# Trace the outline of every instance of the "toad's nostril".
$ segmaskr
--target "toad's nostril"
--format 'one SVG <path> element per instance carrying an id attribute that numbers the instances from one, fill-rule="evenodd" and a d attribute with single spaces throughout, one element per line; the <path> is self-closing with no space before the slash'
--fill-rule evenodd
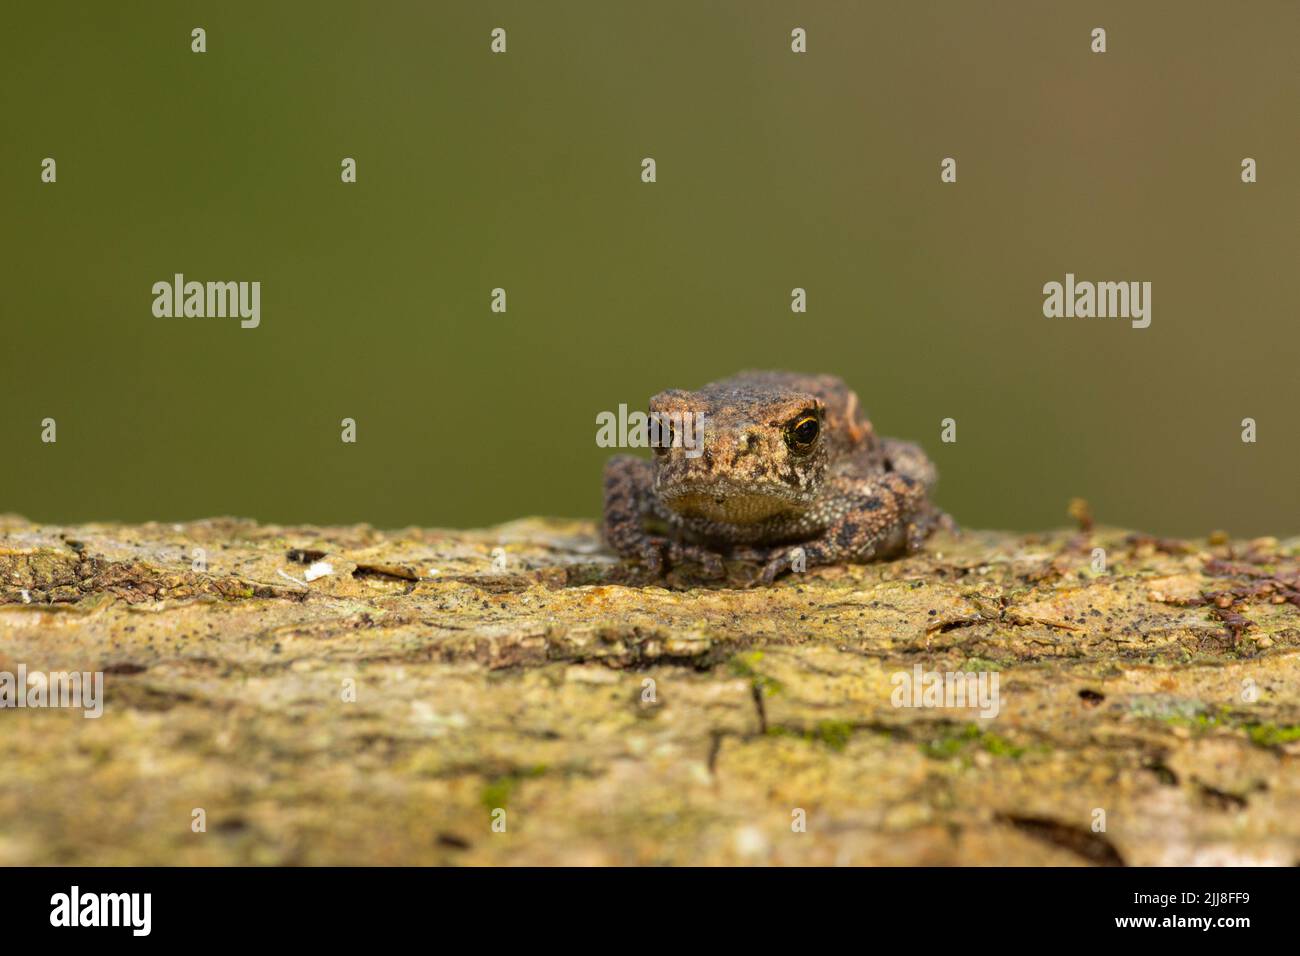
<path id="1" fill-rule="evenodd" d="M 714 497 L 715 504 L 722 505 L 725 501 L 725 497 L 720 495 Z"/>

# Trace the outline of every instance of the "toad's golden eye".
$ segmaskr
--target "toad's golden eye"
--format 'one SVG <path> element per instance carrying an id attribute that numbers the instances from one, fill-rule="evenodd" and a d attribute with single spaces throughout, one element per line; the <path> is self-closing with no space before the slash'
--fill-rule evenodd
<path id="1" fill-rule="evenodd" d="M 820 423 L 817 417 L 811 414 L 803 414 L 794 419 L 788 427 L 786 436 L 787 444 L 795 451 L 806 451 L 810 449 L 818 437 L 820 429 Z"/>
<path id="2" fill-rule="evenodd" d="M 679 443 L 671 421 L 665 416 L 661 416 L 657 413 L 652 413 L 650 433 L 653 453 L 658 456 L 663 456 L 668 454 L 670 448 Z"/>

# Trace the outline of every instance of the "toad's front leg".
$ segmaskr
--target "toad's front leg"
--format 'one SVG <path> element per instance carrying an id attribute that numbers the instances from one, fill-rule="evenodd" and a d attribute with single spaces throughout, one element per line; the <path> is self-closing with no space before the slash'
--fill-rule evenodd
<path id="1" fill-rule="evenodd" d="M 864 478 L 840 478 L 830 491 L 841 499 L 845 512 L 820 535 L 806 542 L 781 548 L 770 556 L 758 580 L 769 585 L 778 575 L 791 568 L 795 558 L 794 548 L 801 548 L 805 567 L 847 562 L 863 563 L 917 550 L 933 530 L 942 514 L 927 500 L 925 484 L 910 475 L 886 472 Z"/>
<path id="2" fill-rule="evenodd" d="M 726 572 L 720 555 L 702 546 L 684 542 L 647 530 L 646 523 L 651 517 L 666 521 L 654 491 L 653 467 L 649 461 L 629 456 L 615 456 L 607 462 L 604 473 L 603 535 L 607 544 L 623 557 L 642 561 L 656 578 L 661 576 L 666 568 L 690 561 L 700 564 L 705 574 L 712 577 L 722 577 Z"/>

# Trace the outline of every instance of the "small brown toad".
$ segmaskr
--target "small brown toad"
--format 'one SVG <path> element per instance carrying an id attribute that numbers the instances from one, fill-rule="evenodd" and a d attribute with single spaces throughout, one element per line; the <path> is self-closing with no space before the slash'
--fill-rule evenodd
<path id="1" fill-rule="evenodd" d="M 927 498 L 938 473 L 917 444 L 878 437 L 859 406 L 857 396 L 836 377 L 776 372 L 745 372 L 694 391 L 668 390 L 650 400 L 650 420 L 658 425 L 652 461 L 621 455 L 609 460 L 604 473 L 604 537 L 621 556 L 642 560 L 656 576 L 667 566 L 696 561 L 713 577 L 723 574 L 723 557 L 761 562 L 764 584 L 788 569 L 843 562 L 866 562 L 917 550 L 937 524 L 948 520 Z"/>

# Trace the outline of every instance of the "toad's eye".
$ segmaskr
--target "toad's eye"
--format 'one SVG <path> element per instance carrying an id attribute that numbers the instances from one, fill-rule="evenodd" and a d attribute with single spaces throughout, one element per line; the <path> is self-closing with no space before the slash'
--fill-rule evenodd
<path id="1" fill-rule="evenodd" d="M 786 437 L 787 443 L 794 451 L 808 451 L 819 437 L 820 423 L 817 417 L 811 414 L 804 414 L 793 420 L 788 427 Z"/>
<path id="2" fill-rule="evenodd" d="M 679 443 L 671 421 L 666 417 L 652 413 L 650 428 L 650 436 L 653 453 L 658 456 L 666 456 L 670 448 Z"/>

